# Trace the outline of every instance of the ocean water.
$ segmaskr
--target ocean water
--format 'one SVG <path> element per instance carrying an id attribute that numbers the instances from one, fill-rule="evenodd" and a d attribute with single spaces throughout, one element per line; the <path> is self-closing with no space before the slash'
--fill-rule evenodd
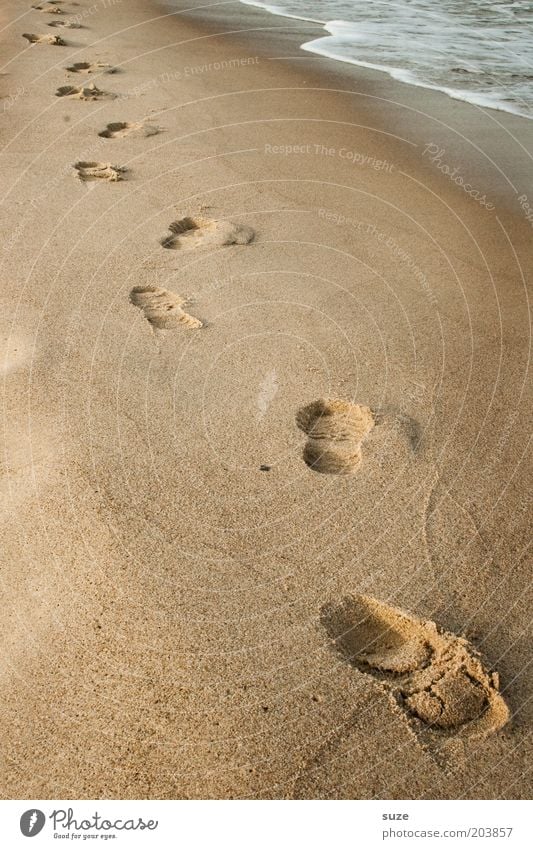
<path id="1" fill-rule="evenodd" d="M 276 14 L 324 24 L 325 35 L 303 45 L 303 49 L 331 58 L 384 71 L 402 82 L 442 91 L 456 99 L 533 118 L 533 3 L 520 0 L 405 0 L 283 0 L 274 4 L 252 0 L 240 0 L 248 5 L 258 6 Z"/>

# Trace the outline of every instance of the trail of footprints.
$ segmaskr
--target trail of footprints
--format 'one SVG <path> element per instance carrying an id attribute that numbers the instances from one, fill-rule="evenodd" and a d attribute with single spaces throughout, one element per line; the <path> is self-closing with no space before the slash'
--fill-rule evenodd
<path id="1" fill-rule="evenodd" d="M 169 225 L 170 235 L 161 240 L 162 246 L 173 250 L 189 250 L 202 247 L 218 247 L 249 244 L 255 235 L 252 228 L 233 222 L 220 220 L 214 221 L 199 217 L 186 217 Z M 203 326 L 202 322 L 181 309 L 186 302 L 181 296 L 160 287 L 134 287 L 130 293 L 130 302 L 141 310 L 154 329 L 161 330 L 171 330 L 180 326 L 197 329 Z M 78 161 L 73 167 L 77 177 L 81 182 L 118 182 L 123 180 L 127 169 L 107 162 L 95 161 Z M 159 133 L 161 128 L 141 121 L 110 122 L 98 135 L 105 139 L 119 139 L 129 136 L 148 137 Z M 117 95 L 99 89 L 94 83 L 84 85 L 62 85 L 55 92 L 57 97 L 90 101 L 112 98 Z M 114 74 L 118 69 L 107 63 L 94 61 L 77 61 L 65 69 L 70 73 L 81 75 L 102 74 Z M 25 34 L 26 38 L 37 43 L 59 44 L 64 43 L 59 36 Z M 58 15 L 62 13 L 58 3 L 44 4 L 34 8 L 45 13 L 53 9 Z M 51 21 L 50 26 L 67 26 L 69 22 Z"/>
<path id="2" fill-rule="evenodd" d="M 369 596 L 354 594 L 323 608 L 321 618 L 323 626 L 339 652 L 357 669 L 387 691 L 407 718 L 437 733 L 458 733 L 465 736 L 479 737 L 498 730 L 509 720 L 509 710 L 499 690 L 498 674 L 487 671 L 475 649 L 464 639 L 441 629 L 433 621 L 425 621 Z M 349 475 L 356 471 L 362 460 L 362 444 L 377 423 L 369 407 L 338 399 L 320 399 L 301 408 L 296 415 L 297 426 L 306 436 L 302 459 L 314 471 L 327 474 Z M 174 250 L 187 250 L 249 244 L 256 237 L 252 228 L 235 222 L 194 217 L 185 217 L 169 225 L 169 234 L 160 241 L 163 248 Z M 155 331 L 168 331 L 180 328 L 199 329 L 204 323 L 182 309 L 188 302 L 176 293 L 157 286 L 134 286 L 128 297 Z M 77 162 L 74 167 L 79 180 L 113 182 L 122 181 L 125 169 L 102 162 Z M 132 134 L 146 137 L 160 132 L 159 128 L 140 122 L 113 122 L 98 134 L 105 139 L 119 139 Z M 61 85 L 55 96 L 88 101 L 116 97 L 92 84 L 85 86 Z M 77 62 L 66 69 L 76 74 L 113 73 L 116 69 L 104 63 Z M 22 36 L 34 44 L 65 45 L 59 36 L 26 33 Z M 61 15 L 60 0 L 31 7 L 41 12 Z M 51 21 L 48 26 L 82 27 L 75 22 Z"/>

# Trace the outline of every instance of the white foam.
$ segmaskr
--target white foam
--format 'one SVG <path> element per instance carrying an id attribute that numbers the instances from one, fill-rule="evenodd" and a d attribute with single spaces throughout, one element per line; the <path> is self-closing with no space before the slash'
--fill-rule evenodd
<path id="1" fill-rule="evenodd" d="M 390 77 L 402 83 L 441 92 L 456 100 L 461 100 L 477 106 L 503 111 L 533 120 L 533 114 L 521 110 L 517 107 L 499 100 L 497 94 L 492 95 L 479 93 L 465 89 L 454 89 L 445 85 L 440 86 L 423 81 L 412 72 L 403 68 L 389 66 L 352 59 L 335 50 L 335 38 L 324 37 L 301 45 L 301 49 L 335 60 L 387 73 Z"/>
<path id="2" fill-rule="evenodd" d="M 530 3 L 520 0 L 508 5 L 490 3 L 486 0 L 471 0 L 467 3 L 456 0 L 442 0 L 437 7 L 431 0 L 399 0 L 392 2 L 377 0 L 370 4 L 365 0 L 285 0 L 282 5 L 250 0 L 240 0 L 245 4 L 262 8 L 276 15 L 322 24 L 328 34 L 303 44 L 302 49 L 327 58 L 383 72 L 402 83 L 442 92 L 450 97 L 484 108 L 496 109 L 533 119 L 533 10 Z M 327 12 L 340 14 L 338 19 L 325 20 Z"/>

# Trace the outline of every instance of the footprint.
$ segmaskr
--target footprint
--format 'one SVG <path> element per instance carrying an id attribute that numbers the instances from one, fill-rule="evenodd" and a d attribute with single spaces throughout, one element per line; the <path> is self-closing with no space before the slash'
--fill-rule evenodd
<path id="1" fill-rule="evenodd" d="M 345 597 L 340 604 L 325 606 L 322 611 L 322 623 L 342 654 L 360 671 L 375 678 L 392 696 L 409 717 L 434 730 L 463 733 L 467 736 L 484 736 L 501 728 L 509 720 L 509 710 L 499 691 L 498 674 L 486 671 L 475 648 L 464 639 L 441 629 L 432 621 L 424 621 L 369 596 L 354 594 Z"/>
<path id="2" fill-rule="evenodd" d="M 59 20 L 55 20 L 48 23 L 48 27 L 61 27 L 73 29 L 80 29 L 85 28 L 81 24 L 74 22 Z"/>
<path id="3" fill-rule="evenodd" d="M 124 122 L 116 122 L 114 123 L 109 123 L 105 129 L 98 134 L 100 137 L 109 139 L 114 138 L 121 138 L 131 134 L 138 135 L 146 137 L 158 134 L 161 130 L 157 127 L 152 125 L 148 125 L 141 122 L 134 123 Z"/>
<path id="4" fill-rule="evenodd" d="M 214 221 L 197 217 L 186 217 L 169 225 L 170 235 L 161 241 L 162 246 L 169 249 L 181 249 L 188 250 L 198 247 L 206 246 L 208 247 L 249 244 L 255 236 L 254 230 L 250 227 L 226 221 Z"/>
<path id="5" fill-rule="evenodd" d="M 320 399 L 299 409 L 296 419 L 297 425 L 308 437 L 303 453 L 303 459 L 309 467 L 318 472 L 333 474 L 349 474 L 354 472 L 361 461 L 361 443 L 374 426 L 374 419 L 371 411 L 367 406 L 354 404 L 340 399 Z"/>
<path id="6" fill-rule="evenodd" d="M 375 420 L 376 424 L 382 424 L 390 430 L 392 428 L 403 434 L 414 453 L 419 451 L 422 444 L 424 432 L 423 428 L 419 421 L 403 411 L 398 407 L 391 405 L 386 405 L 375 411 Z"/>
<path id="7" fill-rule="evenodd" d="M 57 97 L 66 97 L 88 101 L 98 100 L 108 98 L 115 98 L 117 95 L 99 89 L 92 83 L 87 86 L 75 87 L 77 86 L 63 86 L 57 89 L 56 94 Z"/>
<path id="8" fill-rule="evenodd" d="M 56 14 L 60 15 L 64 14 L 63 10 L 59 7 L 57 3 L 44 3 L 46 4 L 36 5 L 32 6 L 32 9 L 40 11 L 42 13 L 52 14 Z"/>
<path id="9" fill-rule="evenodd" d="M 64 40 L 60 36 L 56 35 L 46 34 L 41 34 L 23 33 L 22 36 L 23 37 L 33 44 L 44 44 L 65 46 L 66 44 Z"/>
<path id="10" fill-rule="evenodd" d="M 77 62 L 70 66 L 66 67 L 67 71 L 75 73 L 89 74 L 96 73 L 116 73 L 117 69 L 109 64 L 96 62 L 95 63 L 87 62 Z"/>
<path id="11" fill-rule="evenodd" d="M 190 328 L 197 329 L 203 326 L 201 321 L 185 312 L 182 308 L 187 302 L 178 295 L 166 289 L 154 286 L 137 286 L 130 291 L 130 302 L 143 311 L 144 316 L 154 328 L 161 330 L 172 330 L 181 325 Z"/>
<path id="12" fill-rule="evenodd" d="M 123 175 L 126 169 L 118 166 L 114 166 L 108 163 L 103 163 L 94 161 L 90 162 L 81 161 L 76 163 L 74 167 L 77 173 L 78 178 L 84 182 L 98 180 L 102 180 L 111 182 L 115 182 L 124 179 Z"/>

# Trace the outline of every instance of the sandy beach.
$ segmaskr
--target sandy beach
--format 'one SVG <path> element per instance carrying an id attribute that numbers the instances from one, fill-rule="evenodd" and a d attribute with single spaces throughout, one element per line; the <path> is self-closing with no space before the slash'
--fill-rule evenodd
<path id="1" fill-rule="evenodd" d="M 164 3 L 146 0 L 83 0 L 57 3 L 5 0 L 0 11 L 2 127 L 0 149 L 2 446 L 0 507 L 2 684 L 0 796 L 5 799 L 240 799 L 519 799 L 531 796 L 531 615 L 530 315 L 533 185 L 531 176 L 532 120 L 468 104 L 300 50 L 321 27 L 270 15 L 242 4 Z"/>

